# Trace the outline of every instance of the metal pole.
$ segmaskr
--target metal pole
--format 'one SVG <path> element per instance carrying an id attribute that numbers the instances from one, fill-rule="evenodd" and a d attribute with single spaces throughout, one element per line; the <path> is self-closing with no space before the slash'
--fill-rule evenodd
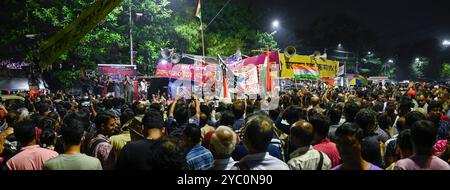
<path id="1" fill-rule="evenodd" d="M 130 31 L 129 29 L 130 35 L 130 62 L 132 66 L 133 64 L 133 45 L 132 30 L 132 11 L 131 9 L 132 1 L 130 1 L 129 11 L 130 13 L 129 19 L 130 25 Z"/>
<path id="2" fill-rule="evenodd" d="M 200 21 L 201 23 L 201 31 L 202 45 L 202 50 L 203 60 L 202 58 L 204 64 L 205 51 L 204 36 L 204 31 L 202 21 Z"/>

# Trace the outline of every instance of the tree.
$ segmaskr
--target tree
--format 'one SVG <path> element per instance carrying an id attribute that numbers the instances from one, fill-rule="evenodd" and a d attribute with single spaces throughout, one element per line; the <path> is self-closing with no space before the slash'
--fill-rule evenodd
<path id="1" fill-rule="evenodd" d="M 449 63 L 445 63 L 442 65 L 441 78 L 450 78 L 450 65 Z"/>
<path id="2" fill-rule="evenodd" d="M 233 1 L 226 6 L 210 25 L 208 25 L 218 12 L 225 4 L 228 0 L 219 0 L 215 1 L 209 1 L 204 3 L 205 6 L 203 10 L 204 19 L 203 21 L 205 26 L 208 26 L 205 30 L 205 43 L 207 50 L 207 54 L 211 56 L 216 56 L 217 54 L 226 55 L 234 54 L 237 50 L 241 50 L 242 53 L 248 55 L 252 54 L 252 50 L 257 48 L 257 29 L 261 15 L 259 12 L 254 11 L 251 0 L 245 0 Z"/>
<path id="3" fill-rule="evenodd" d="M 274 38 L 274 34 L 264 33 L 259 33 L 258 35 L 257 33 L 258 43 L 258 47 L 259 49 L 264 51 L 267 48 L 265 47 L 269 47 L 271 51 L 278 50 L 278 45 Z"/>
<path id="4" fill-rule="evenodd" d="M 360 62 L 361 62 L 360 70 L 361 70 L 365 71 L 365 75 L 370 76 L 379 76 L 384 75 L 384 64 L 378 56 L 373 53 L 369 54 L 368 54 L 362 58 Z"/>
<path id="5" fill-rule="evenodd" d="M 411 68 L 413 72 L 413 76 L 419 79 L 421 79 L 425 77 L 425 71 L 429 64 L 429 59 L 425 57 L 422 57 L 414 59 L 413 63 L 411 64 Z"/>

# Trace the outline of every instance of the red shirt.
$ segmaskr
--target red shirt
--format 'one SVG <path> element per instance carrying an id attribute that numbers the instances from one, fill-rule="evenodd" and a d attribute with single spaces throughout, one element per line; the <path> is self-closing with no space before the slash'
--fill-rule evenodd
<path id="1" fill-rule="evenodd" d="M 341 159 L 335 143 L 331 142 L 328 138 L 325 138 L 319 143 L 313 146 L 314 149 L 322 152 L 326 154 L 330 159 L 332 163 L 332 167 L 338 166 L 340 163 Z"/>

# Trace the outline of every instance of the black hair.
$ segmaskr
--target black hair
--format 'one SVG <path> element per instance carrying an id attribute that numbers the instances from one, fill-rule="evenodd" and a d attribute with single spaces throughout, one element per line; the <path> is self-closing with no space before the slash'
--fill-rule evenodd
<path id="1" fill-rule="evenodd" d="M 351 101 L 346 102 L 344 108 L 344 114 L 346 121 L 351 122 L 353 122 L 357 113 L 358 113 L 361 108 L 361 104 L 360 103 L 353 100 L 349 100 Z"/>
<path id="2" fill-rule="evenodd" d="M 312 124 L 314 131 L 319 136 L 324 138 L 328 136 L 329 129 L 330 125 L 330 119 L 326 116 L 322 114 L 315 114 L 315 115 L 311 117 L 309 122 Z"/>
<path id="3" fill-rule="evenodd" d="M 421 120 L 423 121 L 418 121 L 413 124 L 411 131 L 411 139 L 413 144 L 417 147 L 429 148 L 432 150 L 434 144 L 435 144 L 437 137 L 437 130 L 432 122 L 427 120 Z"/>
<path id="4" fill-rule="evenodd" d="M 219 125 L 226 126 L 233 126 L 234 122 L 236 119 L 236 118 L 233 113 L 234 112 L 232 112 L 228 110 L 221 112 L 221 116 L 219 121 Z"/>
<path id="5" fill-rule="evenodd" d="M 5 117 L 6 122 L 9 126 L 13 126 L 18 122 L 20 118 L 20 114 L 14 111 L 9 111 L 7 115 L 6 113 L 6 119 Z"/>
<path id="6" fill-rule="evenodd" d="M 116 116 L 113 114 L 109 112 L 102 112 L 98 114 L 95 119 L 95 124 L 98 130 L 100 128 L 102 124 L 107 125 L 110 120 L 115 118 Z"/>
<path id="7" fill-rule="evenodd" d="M 162 109 L 162 105 L 158 103 L 152 103 L 149 107 L 149 109 L 152 109 L 156 111 L 160 111 Z M 145 114 L 142 112 L 140 112 L 140 114 Z"/>
<path id="8" fill-rule="evenodd" d="M 120 117 L 120 121 L 122 126 L 126 124 L 129 120 L 133 119 L 135 115 L 134 116 L 134 112 L 130 109 L 126 109 L 128 110 L 124 110 L 124 113 L 123 111 Z"/>
<path id="9" fill-rule="evenodd" d="M 373 127 L 376 123 L 376 113 L 374 112 L 370 109 L 362 109 L 356 114 L 355 118 L 355 122 L 366 132 L 370 132 L 371 128 L 369 127 Z"/>
<path id="10" fill-rule="evenodd" d="M 151 147 L 150 155 L 150 159 L 148 161 L 149 165 L 152 170 L 181 170 L 185 169 L 186 165 L 186 161 L 183 147 L 178 140 L 172 137 L 163 137 L 155 142 Z"/>
<path id="11" fill-rule="evenodd" d="M 180 125 L 186 124 L 188 121 L 189 116 L 188 109 L 187 109 L 183 107 L 180 107 L 176 109 L 174 113 L 174 117 L 177 123 Z"/>
<path id="12" fill-rule="evenodd" d="M 329 110 L 328 115 L 330 119 L 331 124 L 335 125 L 339 124 L 340 121 L 342 117 L 342 110 L 337 107 L 334 107 Z"/>
<path id="13" fill-rule="evenodd" d="M 184 130 L 183 129 L 183 134 L 191 140 L 189 141 L 193 144 L 197 144 L 201 142 L 201 131 L 199 127 L 194 124 L 188 124 Z"/>
<path id="14" fill-rule="evenodd" d="M 397 145 L 400 149 L 405 150 L 410 150 L 412 151 L 413 149 L 411 141 L 411 129 L 406 129 L 399 133 L 399 134 L 397 138 Z"/>
<path id="15" fill-rule="evenodd" d="M 379 114 L 377 118 L 378 124 L 378 125 L 381 129 L 386 130 L 392 125 L 392 120 L 390 116 L 383 114 Z"/>
<path id="16" fill-rule="evenodd" d="M 40 142 L 41 146 L 45 148 L 56 144 L 56 140 L 57 138 L 55 130 L 51 128 L 46 128 L 42 130 L 40 137 Z"/>
<path id="17" fill-rule="evenodd" d="M 364 131 L 357 125 L 359 124 L 353 123 L 348 122 L 346 123 L 345 123 L 341 126 L 337 128 L 335 135 L 336 135 L 336 138 L 342 138 L 348 136 L 355 136 L 362 144 L 364 136 Z"/>
<path id="18" fill-rule="evenodd" d="M 288 123 L 292 125 L 293 124 L 297 121 L 302 120 L 300 119 L 305 119 L 303 115 L 302 116 L 303 111 L 301 107 L 295 105 L 287 107 L 283 115 L 283 119 L 285 119 Z"/>
<path id="19" fill-rule="evenodd" d="M 205 115 L 209 118 L 211 115 L 212 110 L 210 106 L 203 104 L 201 106 L 200 104 L 200 109 L 202 113 L 207 114 Z"/>
<path id="20" fill-rule="evenodd" d="M 14 132 L 15 136 L 20 144 L 22 145 L 20 146 L 24 146 L 36 139 L 35 131 L 36 123 L 31 120 L 24 120 L 20 122 L 14 127 Z"/>
<path id="21" fill-rule="evenodd" d="M 76 119 L 75 119 L 70 123 L 64 123 L 61 127 L 61 133 L 62 137 L 61 137 L 64 144 L 67 146 L 79 145 L 83 136 L 84 132 L 84 128 L 83 123 Z"/>
<path id="22" fill-rule="evenodd" d="M 36 108 L 39 113 L 39 114 L 43 115 L 45 112 L 49 111 L 49 105 L 46 103 L 41 103 L 37 104 Z"/>
<path id="23" fill-rule="evenodd" d="M 87 132 L 91 127 L 91 125 L 89 117 L 89 113 L 82 111 L 78 111 L 76 112 L 71 112 L 66 115 L 63 120 L 63 123 L 69 123 L 73 121 L 74 119 L 78 120 L 83 123 L 84 128 Z"/>
<path id="24" fill-rule="evenodd" d="M 383 111 L 384 103 L 380 101 L 375 101 L 375 103 L 373 105 L 373 110 L 378 113 Z"/>
<path id="25" fill-rule="evenodd" d="M 162 114 L 160 111 L 150 110 L 152 111 L 146 112 L 142 120 L 143 128 L 146 130 L 154 128 L 157 128 L 162 129 L 164 126 L 164 122 Z"/>
<path id="26" fill-rule="evenodd" d="M 412 100 L 411 97 L 407 96 L 402 96 L 400 100 L 399 107 L 399 112 L 403 114 L 407 114 L 411 109 L 414 105 Z"/>
<path id="27" fill-rule="evenodd" d="M 242 118 L 245 112 L 245 110 L 244 103 L 241 101 L 236 101 L 238 102 L 234 102 L 232 106 L 232 110 L 234 114 L 234 115 L 237 119 Z"/>
<path id="28" fill-rule="evenodd" d="M 122 104 L 122 102 L 120 98 L 115 97 L 115 98 L 112 99 L 111 104 L 112 102 L 112 107 L 115 108 L 120 108 L 120 107 Z"/>
<path id="29" fill-rule="evenodd" d="M 253 113 L 255 111 L 256 107 L 254 104 L 250 103 L 248 103 L 247 106 L 246 113 L 249 114 Z"/>
<path id="30" fill-rule="evenodd" d="M 112 100 L 110 99 L 104 99 L 103 102 L 104 105 L 106 110 L 112 109 L 113 107 Z"/>
<path id="31" fill-rule="evenodd" d="M 428 112 L 437 111 L 435 110 L 442 111 L 443 107 L 441 103 L 438 101 L 431 101 L 427 108 L 428 110 Z"/>
<path id="32" fill-rule="evenodd" d="M 259 152 L 263 152 L 266 151 L 270 143 L 273 136 L 273 121 L 266 115 L 260 114 L 256 114 L 254 115 L 249 117 L 245 125 L 244 135 L 244 139 L 247 139 L 254 149 Z"/>
<path id="33" fill-rule="evenodd" d="M 40 127 L 38 128 L 41 128 L 43 130 L 54 130 L 52 131 L 56 130 L 56 120 L 52 118 L 44 118 L 42 122 Z"/>
<path id="34" fill-rule="evenodd" d="M 416 111 L 414 111 L 407 113 L 405 116 L 405 129 L 411 128 L 414 123 L 421 120 L 425 120 L 428 119 L 427 116 L 420 112 Z M 400 131 L 404 129 L 399 129 Z"/>
<path id="35" fill-rule="evenodd" d="M 58 113 L 53 111 L 54 112 L 51 112 L 46 116 L 53 119 L 56 121 L 57 119 L 58 121 L 59 115 Z"/>

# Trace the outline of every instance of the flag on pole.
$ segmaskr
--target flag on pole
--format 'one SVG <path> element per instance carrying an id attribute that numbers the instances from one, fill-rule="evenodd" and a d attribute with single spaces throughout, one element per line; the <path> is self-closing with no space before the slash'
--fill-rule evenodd
<path id="1" fill-rule="evenodd" d="M 197 17 L 201 20 L 202 19 L 201 6 L 201 0 L 199 0 L 198 3 L 196 13 L 196 17 Z"/>
<path id="2" fill-rule="evenodd" d="M 345 74 L 345 64 L 341 64 L 343 65 L 340 65 L 338 69 L 338 73 L 337 76 L 341 76 Z"/>
<path id="3" fill-rule="evenodd" d="M 266 83 L 267 91 L 270 92 L 271 92 L 271 70 L 270 53 L 269 49 L 267 46 L 266 52 L 267 60 L 267 64 L 266 75 L 267 75 L 266 79 Z"/>
<path id="4" fill-rule="evenodd" d="M 225 72 L 223 72 L 223 79 L 222 77 L 223 83 L 223 98 L 229 98 L 228 84 L 227 73 Z"/>
<path id="5" fill-rule="evenodd" d="M 297 64 L 293 64 L 292 67 L 294 71 L 294 75 L 295 79 L 303 79 L 318 80 L 319 76 L 318 69 L 317 67 L 307 66 Z"/>

